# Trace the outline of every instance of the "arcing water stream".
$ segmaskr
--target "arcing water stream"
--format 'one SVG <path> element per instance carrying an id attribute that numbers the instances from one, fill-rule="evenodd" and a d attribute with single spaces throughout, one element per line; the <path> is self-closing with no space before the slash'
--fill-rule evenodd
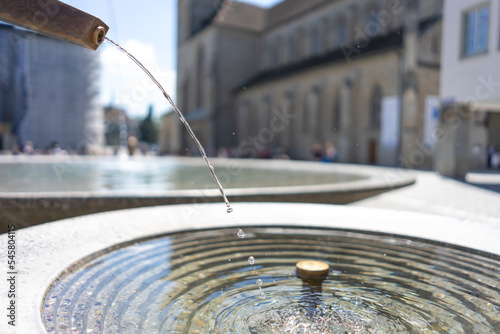
<path id="1" fill-rule="evenodd" d="M 118 44 L 109 38 L 105 37 L 105 41 L 113 45 L 120 51 L 127 55 L 131 60 L 143 70 L 156 85 L 160 90 L 169 103 L 177 114 L 180 120 L 184 125 L 187 131 L 192 138 L 196 144 L 198 148 L 201 155 L 207 164 L 211 174 L 215 181 L 227 206 L 227 212 L 231 213 L 233 210 L 225 194 L 224 189 L 216 175 L 214 168 L 211 164 L 203 147 L 192 130 L 181 111 L 177 107 L 170 96 L 156 79 L 142 63 L 138 61 L 135 57 L 122 47 Z"/>

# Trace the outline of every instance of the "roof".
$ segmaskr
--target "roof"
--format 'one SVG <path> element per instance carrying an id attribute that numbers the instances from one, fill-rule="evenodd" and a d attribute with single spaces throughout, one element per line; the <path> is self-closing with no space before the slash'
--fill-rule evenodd
<path id="1" fill-rule="evenodd" d="M 292 19 L 296 16 L 303 15 L 304 12 L 312 9 L 320 5 L 331 2 L 331 0 L 286 0 L 268 9 L 263 8 L 232 0 L 225 0 L 216 16 L 211 22 L 220 25 L 235 27 L 253 31 L 261 32 L 270 27 L 281 23 L 287 20 Z"/>
<path id="2" fill-rule="evenodd" d="M 268 27 L 276 25 L 282 22 L 290 19 L 296 16 L 301 15 L 305 12 L 319 5 L 326 3 L 331 3 L 331 0 L 286 0 L 278 4 L 268 10 L 269 12 L 267 25 Z"/>
<path id="3" fill-rule="evenodd" d="M 300 72 L 306 70 L 319 66 L 346 61 L 346 56 L 344 52 L 340 47 L 336 49 L 321 55 L 296 63 L 286 65 L 282 67 L 273 69 L 260 73 L 253 77 L 235 90 L 238 91 L 244 87 L 248 87 L 275 80 L 282 79 Z M 354 46 L 350 46 L 352 49 L 348 52 L 353 52 L 348 56 L 353 59 L 377 52 L 389 50 L 396 48 L 401 48 L 403 45 L 403 35 L 400 30 L 396 30 L 386 35 L 373 38 L 366 47 L 354 50 Z"/>
<path id="4" fill-rule="evenodd" d="M 266 9 L 243 3 L 230 0 L 225 0 L 221 8 L 211 23 L 221 26 L 226 26 L 258 32 L 263 31 L 266 27 L 266 23 L 267 13 Z"/>

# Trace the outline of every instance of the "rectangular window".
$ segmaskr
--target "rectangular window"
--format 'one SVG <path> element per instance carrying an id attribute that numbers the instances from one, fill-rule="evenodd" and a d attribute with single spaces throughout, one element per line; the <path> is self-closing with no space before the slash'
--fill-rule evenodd
<path id="1" fill-rule="evenodd" d="M 485 53 L 488 51 L 489 21 L 489 12 L 490 10 L 489 5 L 483 5 L 467 12 L 464 15 L 464 24 L 463 55 L 468 56 Z"/>

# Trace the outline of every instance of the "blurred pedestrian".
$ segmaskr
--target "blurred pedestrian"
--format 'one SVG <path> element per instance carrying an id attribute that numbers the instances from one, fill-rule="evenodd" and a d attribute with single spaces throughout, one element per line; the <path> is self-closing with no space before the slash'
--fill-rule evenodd
<path id="1" fill-rule="evenodd" d="M 19 145 L 15 144 L 17 145 L 14 145 L 11 151 L 13 155 L 20 155 L 21 153 L 21 151 Z"/>
<path id="2" fill-rule="evenodd" d="M 133 135 L 129 135 L 128 139 L 127 140 L 127 144 L 128 152 L 130 156 L 133 156 L 138 145 L 138 141 L 136 137 Z"/>
<path id="3" fill-rule="evenodd" d="M 23 153 L 27 155 L 31 155 L 34 154 L 34 146 L 32 142 L 30 141 L 26 141 L 23 147 Z"/>
<path id="4" fill-rule="evenodd" d="M 229 156 L 229 150 L 224 146 L 220 146 L 218 150 L 218 154 L 217 154 L 219 158 L 228 158 Z"/>
<path id="5" fill-rule="evenodd" d="M 329 142 L 331 141 L 325 143 L 325 152 L 323 158 L 323 162 L 337 162 L 338 158 L 338 153 L 333 143 L 333 142 Z"/>
<path id="6" fill-rule="evenodd" d="M 273 154 L 273 159 L 279 159 L 286 160 L 290 160 L 290 158 L 286 153 L 286 149 L 282 147 L 277 147 L 274 156 Z"/>
<path id="7" fill-rule="evenodd" d="M 316 140 L 313 144 L 312 146 L 311 153 L 311 160 L 316 161 L 322 161 L 323 157 L 323 150 L 322 146 L 320 142 Z"/>
<path id="8" fill-rule="evenodd" d="M 499 168 L 500 166 L 500 150 L 495 150 L 495 152 L 496 153 L 492 154 L 491 161 L 491 167 L 494 168 Z"/>
<path id="9" fill-rule="evenodd" d="M 491 144 L 489 144 L 487 148 L 488 164 L 487 163 L 488 168 L 492 167 L 492 161 L 493 157 L 496 153 L 495 147 L 492 142 Z"/>

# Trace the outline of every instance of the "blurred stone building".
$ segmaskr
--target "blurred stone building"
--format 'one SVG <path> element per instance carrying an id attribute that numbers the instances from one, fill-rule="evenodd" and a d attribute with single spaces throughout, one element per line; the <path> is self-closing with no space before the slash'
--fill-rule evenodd
<path id="1" fill-rule="evenodd" d="M 268 10 L 232 1 L 179 0 L 178 102 L 204 144 L 213 149 L 237 144 L 244 156 L 257 156 L 260 150 L 282 148 L 293 158 L 310 159 L 312 144 L 333 142 L 339 152 L 339 161 L 388 165 L 408 165 L 415 168 L 429 168 L 432 163 L 432 155 L 419 156 L 418 162 L 412 155 L 416 147 L 423 142 L 427 129 L 437 126 L 433 111 L 438 106 L 442 1 L 430 0 L 285 0 Z M 184 146 L 192 145 L 184 135 Z"/>
<path id="2" fill-rule="evenodd" d="M 180 139 L 181 137 L 180 132 L 183 126 L 180 122 L 178 115 L 173 111 L 164 114 L 161 118 L 159 127 L 158 136 L 159 153 L 162 155 L 170 154 L 168 155 L 177 155 L 181 153 L 181 144 Z"/>
<path id="3" fill-rule="evenodd" d="M 129 118 L 126 112 L 123 108 L 116 107 L 111 105 L 104 108 L 104 118 L 105 130 L 104 134 L 105 138 L 105 145 L 117 148 L 121 146 L 125 147 L 127 144 L 127 139 L 130 133 L 136 135 L 138 126 L 137 121 Z"/>
<path id="4" fill-rule="evenodd" d="M 22 145 L 30 140 L 36 148 L 43 149 L 57 144 L 64 149 L 79 150 L 89 152 L 99 152 L 104 142 L 103 127 L 104 129 L 103 111 L 98 102 L 99 62 L 96 52 L 0 23 L 0 128 L 1 145 L 3 149 L 11 149 L 14 144 Z"/>

